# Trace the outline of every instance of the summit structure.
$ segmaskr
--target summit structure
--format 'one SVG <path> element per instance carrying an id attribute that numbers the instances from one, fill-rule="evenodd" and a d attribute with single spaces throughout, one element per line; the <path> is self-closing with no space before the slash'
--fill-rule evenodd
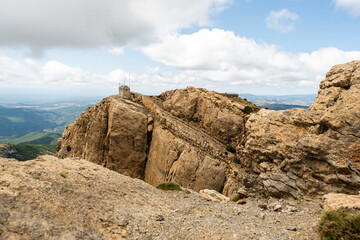
<path id="1" fill-rule="evenodd" d="M 128 99 L 130 98 L 130 87 L 126 85 L 120 85 L 119 88 L 119 95 L 121 98 Z"/>

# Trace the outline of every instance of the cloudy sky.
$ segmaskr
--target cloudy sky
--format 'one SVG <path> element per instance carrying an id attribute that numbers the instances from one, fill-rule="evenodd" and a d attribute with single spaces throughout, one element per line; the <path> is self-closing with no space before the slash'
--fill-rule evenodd
<path id="1" fill-rule="evenodd" d="M 43 91 L 54 91 L 72 93 L 86 92 L 91 94 L 116 93 L 119 82 L 127 81 L 130 75 L 132 91 L 148 94 L 157 94 L 165 90 L 194 86 L 224 92 L 263 94 L 312 94 L 317 92 L 318 86 L 328 70 L 334 65 L 360 59 L 360 0 L 354 0 L 199 0 L 31 0 L 0 0 L 0 93 L 16 91 L 30 92 Z"/>

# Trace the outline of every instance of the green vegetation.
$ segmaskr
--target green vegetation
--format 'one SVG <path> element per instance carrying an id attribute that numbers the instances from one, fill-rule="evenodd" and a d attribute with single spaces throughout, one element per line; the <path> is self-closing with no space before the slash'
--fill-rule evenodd
<path id="1" fill-rule="evenodd" d="M 236 202 L 241 199 L 240 195 L 238 194 L 233 197 L 232 201 Z"/>
<path id="2" fill-rule="evenodd" d="M 162 190 L 172 190 L 181 191 L 181 187 L 177 184 L 173 182 L 167 182 L 159 184 L 156 188 Z"/>
<path id="3" fill-rule="evenodd" d="M 42 131 L 45 129 L 53 129 L 57 125 L 49 120 L 48 116 L 44 116 L 45 111 L 40 111 L 32 109 L 24 108 L 8 108 L 0 106 L 0 132 L 1 136 L 23 135 L 29 132 L 37 132 Z M 55 113 L 52 114 L 55 115 Z"/>
<path id="4" fill-rule="evenodd" d="M 29 133 L 24 135 L 16 136 L 4 137 L 6 136 L 0 137 L 0 144 L 8 143 L 15 144 L 39 144 L 52 145 L 56 145 L 58 140 L 61 136 L 61 133 L 47 132 L 31 132 Z"/>
<path id="5" fill-rule="evenodd" d="M 333 99 L 335 103 L 336 101 L 337 103 L 337 101 L 339 98 L 339 96 L 337 96 Z"/>
<path id="6" fill-rule="evenodd" d="M 24 161 L 34 159 L 38 156 L 40 155 L 49 154 L 55 154 L 56 150 L 56 145 L 31 145 L 29 144 L 19 145 L 8 144 L 6 145 L 0 149 L 0 151 L 5 157 L 10 158 L 14 158 L 20 161 Z"/>
<path id="7" fill-rule="evenodd" d="M 231 145 L 227 145 L 226 148 L 227 151 L 232 153 L 236 153 L 236 149 L 232 146 Z"/>
<path id="8" fill-rule="evenodd" d="M 245 107 L 242 111 L 247 114 L 249 114 L 254 111 L 253 110 L 251 107 L 247 106 L 245 106 Z"/>
<path id="9" fill-rule="evenodd" d="M 239 164 L 240 164 L 240 159 L 238 158 L 234 158 L 233 161 L 234 163 Z"/>
<path id="10" fill-rule="evenodd" d="M 81 106 L 67 106 L 64 103 L 64 107 L 54 107 L 50 110 L 37 110 L 30 108 L 12 108 L 0 106 L 0 140 L 4 142 L 2 138 L 8 137 L 12 138 L 16 138 L 32 132 L 42 132 L 46 131 L 57 132 L 62 132 L 66 126 L 73 122 L 89 105 L 88 104 Z M 17 144 L 19 143 L 12 142 L 11 143 Z"/>
<path id="11" fill-rule="evenodd" d="M 327 240 L 341 240 L 360 239 L 360 215 L 359 211 L 353 210 L 353 211 L 342 209 L 338 210 L 329 210 L 324 212 L 319 221 L 318 226 L 318 230 L 320 235 L 322 239 Z"/>
<path id="12" fill-rule="evenodd" d="M 67 178 L 67 174 L 63 173 L 59 173 L 60 176 L 64 178 Z"/>

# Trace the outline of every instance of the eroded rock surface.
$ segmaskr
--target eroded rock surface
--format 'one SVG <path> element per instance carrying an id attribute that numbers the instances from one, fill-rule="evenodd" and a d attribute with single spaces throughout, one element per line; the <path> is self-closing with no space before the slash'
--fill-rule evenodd
<path id="1" fill-rule="evenodd" d="M 142 179 L 154 186 L 165 181 L 174 181 L 182 186 L 198 191 L 202 189 L 212 189 L 232 198 L 241 188 L 250 193 L 292 198 L 310 198 L 330 192 L 356 193 L 360 186 L 360 60 L 335 66 L 327 73 L 325 80 L 321 82 L 318 96 L 309 110 L 301 109 L 293 109 L 281 111 L 260 110 L 257 106 L 239 98 L 191 87 L 166 92 L 158 96 L 144 96 L 133 92 L 129 101 L 116 96 L 112 96 L 84 112 L 74 123 L 67 128 L 59 142 L 57 157 L 80 157 L 107 167 L 120 173 Z"/>
<path id="2" fill-rule="evenodd" d="M 323 202 L 322 206 L 324 210 L 328 210 L 347 209 L 351 209 L 360 210 L 360 194 L 358 195 L 350 195 L 338 193 L 331 193 L 324 195 L 322 198 Z"/>
<path id="3" fill-rule="evenodd" d="M 35 160 L 20 162 L 13 159 L 6 159 L 0 158 L 0 239 L 82 239 L 86 240 L 95 239 L 103 240 L 118 239 L 272 239 L 276 240 L 303 239 L 316 239 L 316 233 L 312 227 L 316 222 L 321 211 L 318 204 L 306 202 L 302 203 L 296 202 L 290 203 L 300 211 L 294 212 L 263 210 L 259 205 L 271 205 L 274 201 L 270 199 L 266 202 L 260 199 L 248 199 L 246 205 L 240 205 L 233 202 L 211 202 L 192 190 L 183 191 L 163 192 L 140 180 L 125 176 L 85 160 L 74 158 L 59 159 L 52 156 L 41 156 Z M 297 231 L 288 230 L 289 222 Z M 282 207 L 286 203 L 281 201 Z"/>
<path id="4" fill-rule="evenodd" d="M 272 195 L 280 197 L 290 196 L 296 198 L 322 194 L 333 191 L 337 192 L 356 193 L 360 186 L 360 160 L 359 156 L 360 142 L 360 61 L 356 61 L 349 63 L 335 66 L 327 73 L 326 78 L 320 85 L 319 94 L 310 110 L 294 109 L 282 111 L 271 111 L 263 109 L 257 114 L 251 116 L 246 125 L 248 135 L 244 150 L 244 164 L 257 172 L 266 192 Z"/>
<path id="5" fill-rule="evenodd" d="M 123 99 L 118 96 L 111 96 L 85 111 L 81 115 L 77 120 L 66 128 L 61 138 L 58 142 L 58 149 L 57 156 L 64 157 L 80 157 L 131 177 L 142 178 L 144 174 L 148 144 L 148 111 L 143 106 L 128 100 Z"/>
<path id="6" fill-rule="evenodd" d="M 189 120 L 179 118 L 172 113 L 163 108 L 163 97 L 156 99 L 138 94 L 132 94 L 132 101 L 123 99 L 118 96 L 112 96 L 105 99 L 100 103 L 87 110 L 72 124 L 68 126 L 58 144 L 59 151 L 56 156 L 63 157 L 80 157 L 126 175 L 142 179 L 155 186 L 166 181 L 174 181 L 181 185 L 198 191 L 205 188 L 213 189 L 221 192 L 225 183 L 227 170 L 235 155 L 227 152 L 225 142 L 218 141 L 221 135 L 211 135 Z M 199 95 L 203 94 L 223 97 L 218 94 L 192 88 L 188 88 L 184 91 L 194 92 Z M 229 112 L 228 115 L 238 117 L 238 113 L 233 114 Z M 184 98 L 189 97 L 184 94 Z M 246 115 L 241 112 L 241 116 Z"/>
<path id="7" fill-rule="evenodd" d="M 229 98 L 218 93 L 206 91 L 205 89 L 189 88 L 185 89 L 179 89 L 162 93 L 160 97 L 163 101 L 163 108 L 167 111 L 180 118 L 184 118 L 196 123 L 205 131 L 213 136 L 228 143 L 240 142 L 243 138 L 245 127 L 245 123 L 248 117 L 248 116 L 245 112 L 245 107 L 250 107 L 254 111 L 258 110 L 259 107 L 239 98 Z"/>

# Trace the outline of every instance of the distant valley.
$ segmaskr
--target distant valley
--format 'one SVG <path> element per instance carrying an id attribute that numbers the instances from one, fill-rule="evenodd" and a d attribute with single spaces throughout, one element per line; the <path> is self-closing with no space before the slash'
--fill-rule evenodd
<path id="1" fill-rule="evenodd" d="M 20 96 L 12 95 L 7 98 L 0 97 L 0 156 L 10 158 L 15 158 L 22 161 L 36 158 L 38 155 L 49 154 L 55 154 L 57 141 L 66 127 L 71 123 L 87 108 L 93 106 L 95 102 L 101 100 L 101 97 L 93 97 L 73 99 L 63 99 L 39 98 L 28 96 Z"/>
<path id="2" fill-rule="evenodd" d="M 239 97 L 246 99 L 251 102 L 263 108 L 267 108 L 271 110 L 283 110 L 295 108 L 302 108 L 306 109 L 310 107 L 310 106 L 314 101 L 317 95 L 316 94 L 296 95 L 283 95 L 279 96 L 275 95 L 263 95 L 243 94 L 239 94 Z"/>
<path id="3" fill-rule="evenodd" d="M 41 154 L 51 154 L 56 152 L 56 146 L 58 138 L 60 138 L 64 129 L 78 117 L 85 110 L 101 100 L 103 96 L 94 96 L 72 97 L 62 98 L 58 96 L 52 98 L 46 95 L 42 96 L 36 95 L 2 95 L 0 99 L 0 155 L 4 157 L 11 157 L 20 160 L 25 160 L 32 159 Z M 291 95 L 285 96 L 263 95 L 239 94 L 239 97 L 246 99 L 261 107 L 273 110 L 281 110 L 293 108 L 308 108 L 317 95 Z"/>

